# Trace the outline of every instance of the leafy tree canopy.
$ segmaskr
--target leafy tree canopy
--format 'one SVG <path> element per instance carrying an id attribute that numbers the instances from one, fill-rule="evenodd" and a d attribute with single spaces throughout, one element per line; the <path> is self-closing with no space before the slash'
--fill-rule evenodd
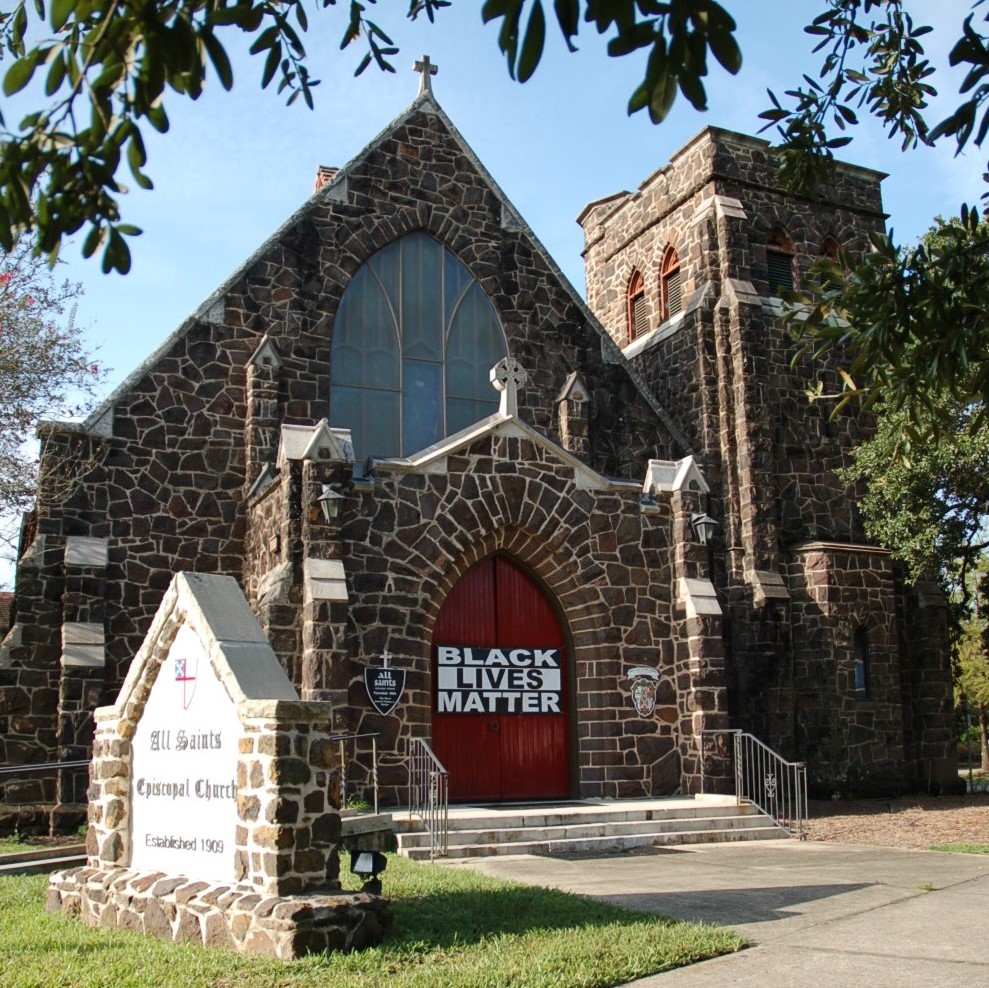
<path id="1" fill-rule="evenodd" d="M 81 330 L 73 323 L 73 304 L 80 294 L 80 287 L 66 281 L 59 282 L 46 260 L 39 257 L 28 239 L 15 241 L 12 250 L 0 256 L 0 423 L 0 518 L 14 516 L 28 507 L 34 499 L 37 483 L 37 461 L 29 446 L 38 422 L 44 415 L 69 417 L 79 414 L 105 374 L 84 346 Z M 11 544 L 12 534 L 0 532 L 0 542 Z M 54 484 L 54 496 L 59 496 L 59 484 Z"/>
<path id="2" fill-rule="evenodd" d="M 9 61 L 2 83 L 6 97 L 25 90 L 24 99 L 36 108 L 17 121 L 0 118 L 0 245 L 9 249 L 22 233 L 33 230 L 39 250 L 55 257 L 64 237 L 81 231 L 84 256 L 102 250 L 103 270 L 128 271 L 131 262 L 126 238 L 140 231 L 123 221 L 120 206 L 125 171 L 139 187 L 149 188 L 144 133 L 168 129 L 167 105 L 177 98 L 197 99 L 211 76 L 229 90 L 234 77 L 226 46 L 241 36 L 261 60 L 261 84 L 311 105 L 318 80 L 311 75 L 303 42 L 309 21 L 304 0 L 19 0 L 0 16 L 0 53 Z M 954 110 L 940 123 L 928 119 L 937 74 L 925 50 L 932 28 L 914 22 L 903 0 L 819 0 L 820 13 L 806 29 L 817 40 L 822 62 L 798 87 L 776 96 L 763 116 L 780 140 L 783 176 L 798 192 L 826 179 L 833 158 L 863 113 L 879 119 L 904 148 L 942 140 L 980 147 L 989 132 L 989 38 L 985 0 L 977 0 L 952 41 L 950 62 L 966 70 Z M 961 212 L 958 250 L 898 250 L 885 237 L 875 237 L 875 254 L 839 270 L 821 264 L 806 287 L 798 331 L 814 350 L 840 345 L 854 365 L 845 382 L 845 396 L 883 397 L 891 408 L 929 407 L 927 387 L 945 388 L 957 396 L 985 396 L 989 387 L 989 333 L 976 300 L 984 297 L 984 259 L 966 238 L 977 215 Z M 602 36 L 612 57 L 641 57 L 644 75 L 629 98 L 629 112 L 646 111 L 654 123 L 663 120 L 680 95 L 698 109 L 706 108 L 705 78 L 714 62 L 732 74 L 742 67 L 730 5 L 743 17 L 741 0 L 552 0 L 497 0 L 482 0 L 480 18 L 499 27 L 497 39 L 511 75 L 524 82 L 536 71 L 553 21 L 567 47 L 574 49 L 582 25 Z M 372 63 L 389 72 L 397 50 L 384 26 L 371 17 L 377 0 L 315 0 L 323 17 L 331 7 L 341 23 L 340 46 L 365 45 L 358 75 Z M 406 0 L 405 16 L 433 20 L 454 0 Z"/>
<path id="3" fill-rule="evenodd" d="M 42 104 L 18 122 L 0 120 L 0 245 L 9 248 L 20 231 L 36 230 L 40 250 L 54 255 L 65 236 L 86 228 L 82 251 L 88 257 L 102 247 L 103 270 L 128 271 L 131 259 L 125 238 L 141 231 L 121 221 L 122 165 L 140 188 L 150 188 L 144 137 L 147 126 L 164 133 L 169 127 L 166 102 L 176 95 L 197 99 L 211 73 L 226 90 L 233 86 L 233 72 L 224 42 L 238 34 L 251 39 L 250 51 L 262 59 L 261 86 L 275 84 L 291 104 L 299 97 L 311 107 L 316 80 L 309 72 L 303 40 L 308 24 L 305 0 L 19 0 L 10 11 L 0 13 L 0 46 L 12 60 L 2 80 L 6 97 L 25 89 Z M 700 110 L 707 106 L 704 86 L 709 52 L 727 71 L 736 72 L 741 63 L 733 19 L 715 0 L 554 0 L 553 13 L 566 43 L 572 48 L 582 19 L 609 38 L 608 51 L 616 57 L 642 51 L 646 56 L 645 78 L 630 99 L 630 111 L 646 108 L 653 121 L 664 119 L 679 92 Z M 547 17 L 541 0 L 484 0 L 482 19 L 500 23 L 498 41 L 512 75 L 523 82 L 533 74 L 544 49 Z M 387 72 L 397 51 L 385 29 L 367 14 L 372 0 L 348 0 L 339 46 L 363 42 L 368 48 L 357 69 L 359 75 L 372 61 Z M 453 0 L 408 0 L 407 17 L 433 17 Z M 337 6 L 337 0 L 316 0 L 320 10 Z"/>
<path id="4" fill-rule="evenodd" d="M 957 438 L 960 410 L 975 427 L 981 425 L 989 389 L 989 223 L 974 209 L 962 208 L 960 217 L 948 220 L 938 217 L 932 230 L 914 247 L 897 247 L 886 236 L 872 235 L 872 251 L 856 262 L 844 255 L 835 261 L 824 258 L 814 264 L 801 292 L 789 295 L 796 304 L 788 313 L 796 334 L 817 357 L 834 348 L 845 367 L 843 394 L 835 395 L 817 389 L 815 398 L 839 398 L 838 410 L 854 398 L 864 398 L 869 405 L 880 400 L 884 410 L 897 416 L 902 439 L 943 437 L 950 446 Z"/>
<path id="5" fill-rule="evenodd" d="M 939 574 L 946 589 L 967 586 L 965 574 L 974 567 L 989 544 L 985 515 L 989 506 L 989 427 L 980 421 L 976 409 L 959 406 L 941 391 L 937 398 L 943 419 L 952 418 L 955 426 L 936 443 L 910 443 L 907 413 L 879 406 L 875 434 L 855 451 L 853 466 L 845 471 L 845 481 L 862 484 L 864 492 L 858 501 L 869 535 L 904 562 L 913 580 L 925 573 Z"/>
<path id="6" fill-rule="evenodd" d="M 876 430 L 857 450 L 845 480 L 864 485 L 865 493 L 859 502 L 869 535 L 893 550 L 915 578 L 924 572 L 940 574 L 946 590 L 961 588 L 966 599 L 972 585 L 968 577 L 989 547 L 989 427 L 985 400 L 966 396 L 987 385 L 975 378 L 989 372 L 989 365 L 966 359 L 964 336 L 977 333 L 984 317 L 979 300 L 989 296 L 989 223 L 970 213 L 961 220 L 938 220 L 913 250 L 898 250 L 877 237 L 874 251 L 846 272 L 841 259 L 817 266 L 823 277 L 812 287 L 817 299 L 812 321 L 838 303 L 857 313 L 862 329 L 853 329 L 849 323 L 832 321 L 821 329 L 829 345 L 847 346 L 849 340 L 871 337 L 873 350 L 879 355 L 870 368 L 866 352 L 859 350 L 845 379 L 867 366 L 884 385 L 875 391 Z M 924 333 L 926 324 L 941 326 L 944 356 Z M 907 400 L 912 388 L 918 393 L 918 401 Z M 915 381 L 908 376 L 912 367 L 921 376 Z"/>

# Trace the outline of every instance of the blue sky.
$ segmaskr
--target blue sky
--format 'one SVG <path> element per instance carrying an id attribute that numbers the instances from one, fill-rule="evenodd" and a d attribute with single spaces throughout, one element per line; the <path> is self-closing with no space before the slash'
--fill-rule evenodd
<path id="1" fill-rule="evenodd" d="M 226 94 L 215 84 L 196 104 L 176 98 L 168 105 L 173 127 L 166 136 L 150 138 L 148 172 L 156 184 L 151 193 L 136 189 L 122 200 L 125 219 L 145 229 L 132 243 L 133 269 L 126 277 L 101 274 L 97 261 L 82 261 L 75 246 L 65 248 L 65 273 L 85 286 L 76 317 L 102 362 L 113 369 L 107 388 L 119 382 L 255 250 L 310 193 L 317 165 L 343 165 L 410 103 L 419 85 L 411 63 L 425 51 L 440 68 L 432 83 L 439 102 L 579 291 L 583 292 L 582 234 L 574 219 L 587 202 L 638 185 L 706 124 L 756 133 L 768 86 L 780 91 L 820 65 L 801 27 L 823 8 L 822 0 L 723 0 L 739 22 L 744 62 L 740 76 L 730 77 L 714 64 L 709 80 L 710 111 L 699 114 L 681 99 L 669 120 L 655 128 L 643 113 L 628 118 L 625 102 L 642 74 L 637 58 L 609 59 L 593 28 L 583 32 L 574 56 L 552 32 L 538 73 L 524 86 L 510 80 L 497 47 L 495 27 L 481 25 L 479 0 L 458 0 L 432 24 L 405 22 L 406 0 L 381 0 L 371 11 L 401 46 L 394 74 L 382 74 L 372 66 L 357 80 L 352 75 L 363 49 L 337 50 L 346 2 L 312 15 L 307 43 L 312 73 L 321 80 L 313 112 L 259 89 L 261 59 L 235 56 L 235 91 Z M 978 152 L 956 159 L 949 148 L 906 152 L 871 124 L 841 154 L 845 159 L 890 173 L 884 185 L 885 204 L 898 241 L 916 239 L 937 213 L 952 213 L 961 201 L 975 202 L 982 191 L 983 160 Z M 947 0 L 913 5 L 939 28 L 930 52 L 942 60 L 970 5 Z"/>

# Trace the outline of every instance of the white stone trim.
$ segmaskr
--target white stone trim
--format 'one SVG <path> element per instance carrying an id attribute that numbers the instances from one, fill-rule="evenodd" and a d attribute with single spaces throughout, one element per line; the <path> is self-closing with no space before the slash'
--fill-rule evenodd
<path id="1" fill-rule="evenodd" d="M 753 570 L 745 574 L 746 578 L 754 590 L 754 601 L 757 607 L 764 606 L 767 600 L 773 599 L 780 600 L 790 600 L 790 594 L 783 576 L 776 571 L 765 571 Z"/>
<path id="2" fill-rule="evenodd" d="M 684 606 L 688 618 L 693 618 L 699 616 L 719 616 L 723 613 L 717 598 L 716 590 L 710 580 L 705 578 L 690 578 L 680 577 L 678 591 L 678 602 Z"/>
<path id="3" fill-rule="evenodd" d="M 325 600 L 346 603 L 349 599 L 346 582 L 346 575 L 343 561 L 308 558 L 304 564 L 304 598 L 307 603 L 314 600 Z"/>
<path id="4" fill-rule="evenodd" d="M 506 416 L 498 412 L 463 430 L 450 436 L 410 457 L 375 461 L 383 467 L 411 472 L 428 473 L 446 472 L 435 469 L 436 464 L 486 435 L 528 439 L 574 470 L 574 484 L 581 489 L 605 489 L 614 486 L 608 479 L 598 473 L 561 447 L 515 416 Z"/>
<path id="5" fill-rule="evenodd" d="M 741 279 L 726 279 L 724 283 L 724 294 L 728 301 L 741 305 L 762 305 L 764 300 L 757 292 L 752 282 Z"/>
<path id="6" fill-rule="evenodd" d="M 23 567 L 40 565 L 45 550 L 46 534 L 37 534 L 18 561 L 18 565 Z"/>
<path id="7" fill-rule="evenodd" d="M 270 366 L 276 369 L 282 367 L 282 360 L 278 348 L 266 333 L 260 343 L 248 361 L 248 366 Z"/>
<path id="8" fill-rule="evenodd" d="M 66 566 L 73 566 L 99 568 L 105 568 L 108 564 L 108 539 L 82 536 L 67 536 L 65 546 L 64 562 Z"/>
<path id="9" fill-rule="evenodd" d="M 284 562 L 267 571 L 260 577 L 257 590 L 258 603 L 271 603 L 277 601 L 287 601 L 288 593 L 292 583 L 292 563 Z"/>
<path id="10" fill-rule="evenodd" d="M 854 543 L 835 542 L 814 540 L 796 544 L 789 547 L 788 551 L 799 554 L 813 552 L 852 553 L 887 556 L 891 554 L 891 550 L 879 546 Z"/>
<path id="11" fill-rule="evenodd" d="M 588 390 L 582 379 L 575 370 L 567 378 L 562 389 L 557 398 L 558 404 L 566 400 L 572 400 L 580 402 L 586 402 L 590 400 L 590 395 Z"/>
<path id="12" fill-rule="evenodd" d="M 623 348 L 622 352 L 626 359 L 630 359 L 673 335 L 679 328 L 686 314 L 685 309 L 681 311 L 643 335 L 639 337 Z"/>
<path id="13" fill-rule="evenodd" d="M 203 321 L 209 324 L 216 325 L 223 325 L 225 321 L 226 296 L 225 295 L 218 298 L 206 309 L 203 317 Z"/>
<path id="14" fill-rule="evenodd" d="M 23 638 L 23 626 L 20 622 L 16 622 L 9 630 L 0 643 L 0 669 L 9 668 L 12 666 L 12 649 L 21 645 Z"/>
<path id="15" fill-rule="evenodd" d="M 648 494 L 652 492 L 671 492 L 685 489 L 697 491 L 705 494 L 710 493 L 710 488 L 703 474 L 693 456 L 687 456 L 678 461 L 656 460 L 649 461 L 642 487 L 643 493 Z"/>
<path id="16" fill-rule="evenodd" d="M 330 428 L 328 421 L 324 418 L 314 426 L 287 424 L 282 425 L 280 431 L 280 440 L 275 464 L 280 468 L 288 461 L 309 460 L 354 462 L 354 456 L 351 429 Z"/>
<path id="17" fill-rule="evenodd" d="M 62 667 L 103 668 L 105 664 L 105 633 L 102 623 L 66 622 L 61 626 L 62 646 L 61 663 Z"/>

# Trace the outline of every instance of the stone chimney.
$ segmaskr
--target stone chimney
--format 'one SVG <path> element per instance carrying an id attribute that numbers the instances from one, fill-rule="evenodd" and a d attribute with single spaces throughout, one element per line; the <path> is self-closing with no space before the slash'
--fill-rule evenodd
<path id="1" fill-rule="evenodd" d="M 313 191 L 315 192 L 327 185 L 336 175 L 339 171 L 338 167 L 323 166 L 318 166 Z"/>

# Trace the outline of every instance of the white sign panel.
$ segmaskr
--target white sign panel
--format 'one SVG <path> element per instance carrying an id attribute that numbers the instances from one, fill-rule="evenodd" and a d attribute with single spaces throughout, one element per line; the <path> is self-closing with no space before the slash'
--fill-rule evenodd
<path id="1" fill-rule="evenodd" d="M 562 688 L 561 653 L 559 649 L 508 649 L 444 646 L 440 645 L 437 654 L 437 709 L 439 713 L 527 714 L 562 714 Z"/>
<path id="2" fill-rule="evenodd" d="M 205 651 L 196 634 L 186 626 L 180 629 L 153 686 L 133 740 L 132 799 L 132 868 L 187 875 L 196 879 L 226 881 L 233 880 L 234 841 L 236 822 L 236 774 L 241 727 L 233 703 L 212 669 Z"/>

